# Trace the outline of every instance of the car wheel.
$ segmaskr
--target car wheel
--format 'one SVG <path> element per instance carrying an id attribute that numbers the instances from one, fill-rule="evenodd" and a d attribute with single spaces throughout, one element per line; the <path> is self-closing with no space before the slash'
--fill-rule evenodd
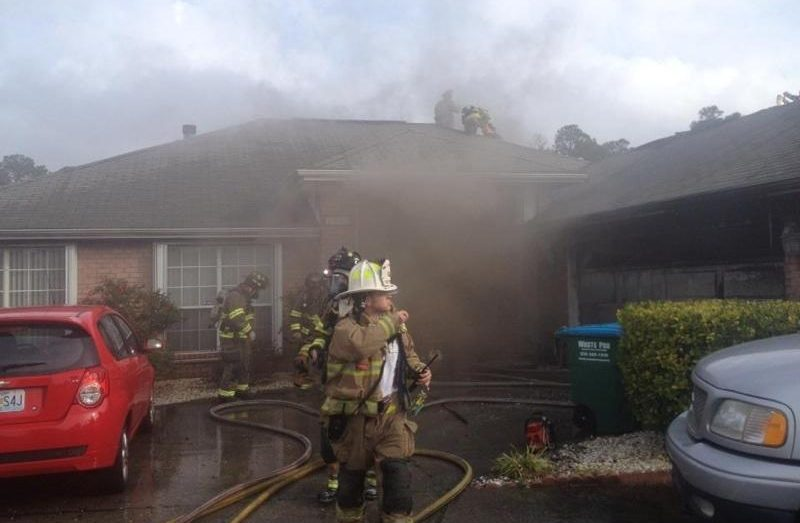
<path id="1" fill-rule="evenodd" d="M 153 430 L 155 423 L 155 405 L 153 393 L 151 392 L 147 411 L 145 416 L 142 420 L 140 426 L 140 431 L 147 433 L 151 432 Z"/>
<path id="2" fill-rule="evenodd" d="M 127 427 L 123 427 L 119 442 L 116 459 L 113 466 L 102 471 L 99 478 L 101 482 L 99 486 L 102 491 L 108 493 L 118 493 L 124 491 L 127 485 L 129 474 L 129 441 L 127 431 Z"/>

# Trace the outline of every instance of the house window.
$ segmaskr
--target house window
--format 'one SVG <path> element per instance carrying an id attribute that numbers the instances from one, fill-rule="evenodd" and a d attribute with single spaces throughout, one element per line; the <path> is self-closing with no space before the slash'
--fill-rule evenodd
<path id="1" fill-rule="evenodd" d="M 75 273 L 76 261 L 76 251 L 73 245 L 68 246 L 26 247 L 14 247 L 0 248 L 0 295 L 4 307 L 71 304 L 75 303 L 77 294 Z"/>
<path id="2" fill-rule="evenodd" d="M 270 245 L 165 245 L 155 251 L 160 258 L 159 287 L 164 290 L 181 310 L 183 321 L 169 329 L 167 333 L 168 346 L 177 351 L 206 350 L 216 350 L 218 346 L 217 331 L 210 321 L 210 312 L 218 295 L 240 283 L 251 272 L 258 269 L 268 277 L 270 285 L 262 291 L 254 302 L 256 317 L 256 336 L 258 344 L 271 345 L 274 335 L 274 305 L 276 291 L 275 268 L 276 248 Z"/>

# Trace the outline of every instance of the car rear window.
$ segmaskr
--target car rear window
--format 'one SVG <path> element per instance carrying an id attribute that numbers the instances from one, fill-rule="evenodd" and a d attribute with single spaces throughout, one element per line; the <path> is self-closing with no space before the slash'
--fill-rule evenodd
<path id="1" fill-rule="evenodd" d="M 99 361 L 96 350 L 89 334 L 79 327 L 73 325 L 55 324 L 1 324 L 0 329 L 0 377 L 9 376 L 49 374 L 72 369 L 97 365 Z"/>

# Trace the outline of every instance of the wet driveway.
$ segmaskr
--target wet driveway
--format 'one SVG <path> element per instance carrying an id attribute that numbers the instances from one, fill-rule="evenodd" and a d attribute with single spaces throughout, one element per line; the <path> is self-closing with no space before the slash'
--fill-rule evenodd
<path id="1" fill-rule="evenodd" d="M 201 401 L 159 408 L 157 428 L 151 435 L 141 435 L 132 444 L 131 485 L 124 495 L 96 495 L 90 478 L 76 474 L 0 481 L 0 519 L 22 522 L 161 522 L 187 512 L 228 486 L 265 474 L 297 457 L 302 450 L 297 444 L 255 430 L 216 423 L 206 414 L 212 402 Z M 534 523 L 601 522 L 690 522 L 680 511 L 678 500 L 669 486 L 634 487 L 585 485 L 577 487 L 507 488 L 469 488 L 444 511 L 428 519 L 433 522 L 529 522 Z M 492 458 L 509 449 L 510 444 L 523 445 L 523 424 L 534 408 L 518 405 L 457 404 L 450 407 L 460 415 L 437 406 L 420 414 L 419 448 L 443 449 L 468 459 L 479 476 L 489 470 Z M 249 518 L 251 522 L 334 522 L 334 508 L 318 506 L 313 498 L 324 480 L 321 473 L 293 484 Z M 446 464 L 419 458 L 414 463 L 415 505 L 422 508 L 455 484 L 460 476 L 459 471 Z M 319 430 L 315 419 L 294 411 L 275 408 L 239 414 L 255 421 L 282 425 L 308 434 L 316 444 Z M 291 390 L 262 396 L 318 404 L 319 395 Z M 570 436 L 569 410 L 542 408 L 553 419 L 563 436 Z M 531 392 L 525 389 L 492 391 L 492 395 L 530 397 Z M 238 512 L 235 508 L 208 517 L 202 521 L 226 521 Z M 447 391 L 447 396 L 468 394 L 468 391 Z"/>

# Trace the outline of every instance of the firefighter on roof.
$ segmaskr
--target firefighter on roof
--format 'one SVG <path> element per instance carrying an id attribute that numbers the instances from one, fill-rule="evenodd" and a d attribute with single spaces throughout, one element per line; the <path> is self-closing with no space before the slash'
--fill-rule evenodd
<path id="1" fill-rule="evenodd" d="M 455 127 L 455 123 L 454 114 L 458 113 L 459 111 L 458 107 L 452 98 L 453 92 L 452 90 L 447 90 L 442 95 L 441 99 L 435 104 L 434 113 L 435 124 L 442 127 L 451 128 L 451 129 Z"/>
<path id="2" fill-rule="evenodd" d="M 365 260 L 360 262 L 351 270 L 347 291 L 337 297 L 340 301 L 348 300 L 350 312 L 336 324 L 328 353 L 326 395 L 321 411 L 327 419 L 327 432 L 340 466 L 337 499 L 337 522 L 342 523 L 362 522 L 365 514 L 364 481 L 366 471 L 374 465 L 380 466 L 383 478 L 382 523 L 411 523 L 412 508 L 410 458 L 414 451 L 414 434 L 417 426 L 406 418 L 409 401 L 408 378 L 426 387 L 431 382 L 431 372 L 419 359 L 405 324 L 410 316 L 405 310 L 394 311 L 392 296 L 398 288 L 391 282 L 389 262 L 376 263 Z"/>
<path id="3" fill-rule="evenodd" d="M 462 109 L 462 121 L 464 128 L 464 132 L 469 135 L 476 135 L 479 128 L 484 136 L 492 137 L 496 137 L 496 130 L 494 126 L 491 122 L 491 117 L 488 111 L 484 108 L 472 105 L 466 106 Z"/>
<path id="4" fill-rule="evenodd" d="M 252 351 L 255 340 L 255 315 L 251 300 L 258 298 L 258 292 L 266 288 L 269 280 L 261 273 L 256 271 L 249 274 L 243 282 L 226 293 L 221 309 L 219 335 L 222 352 L 223 368 L 218 391 L 218 397 L 224 400 L 232 400 L 237 395 L 248 395 L 250 387 L 250 372 Z"/>

